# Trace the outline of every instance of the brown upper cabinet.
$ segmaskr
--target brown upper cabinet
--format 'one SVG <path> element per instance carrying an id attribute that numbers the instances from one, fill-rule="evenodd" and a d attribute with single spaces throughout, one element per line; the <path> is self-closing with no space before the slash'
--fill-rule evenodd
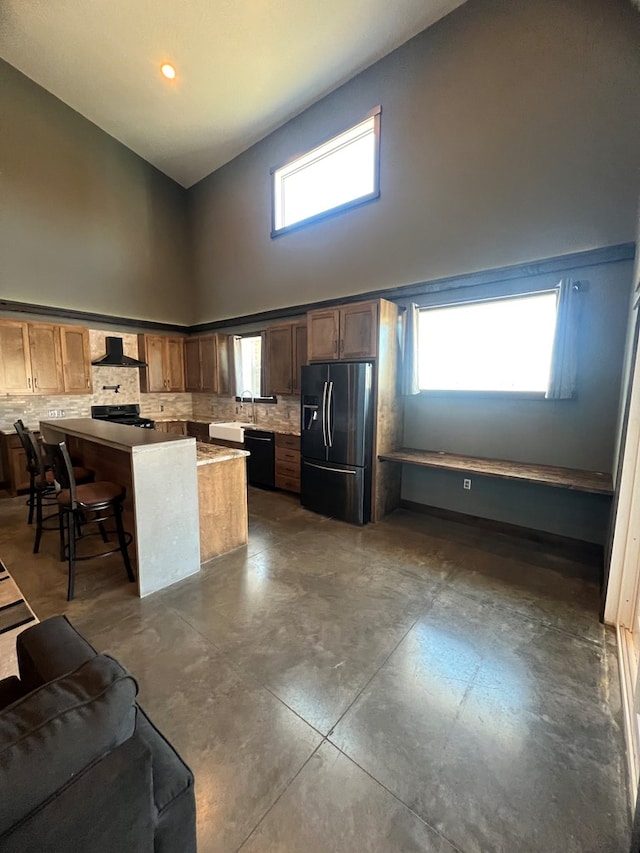
<path id="1" fill-rule="evenodd" d="M 270 395 L 291 395 L 300 393 L 300 380 L 301 366 L 307 362 L 307 326 L 306 321 L 273 326 L 267 330 L 266 339 L 266 358 L 267 374 L 266 393 Z"/>
<path id="2" fill-rule="evenodd" d="M 377 354 L 378 324 L 378 302 L 362 302 L 334 308 L 310 311 L 307 316 L 308 340 L 308 361 L 325 361 L 343 359 L 375 358 Z"/>
<path id="3" fill-rule="evenodd" d="M 141 368 L 140 376 L 141 392 L 180 392 L 185 390 L 184 369 L 184 339 L 171 337 L 141 334 L 138 337 L 138 357 L 147 363 L 147 368 Z"/>
<path id="4" fill-rule="evenodd" d="M 195 338 L 187 338 L 184 343 L 185 365 L 185 391 L 199 391 L 226 396 L 230 395 L 230 359 L 229 355 L 230 339 L 228 335 L 220 334 L 214 334 Z"/>
<path id="5" fill-rule="evenodd" d="M 64 388 L 61 353 L 60 330 L 57 325 L 40 323 L 24 323 L 12 321 L 0 321 L 0 391 L 9 394 L 32 394 L 51 395 L 63 393 Z"/>
<path id="6" fill-rule="evenodd" d="M 64 392 L 73 394 L 91 393 L 92 389 L 89 336 L 88 329 L 74 326 L 60 326 L 60 336 Z"/>

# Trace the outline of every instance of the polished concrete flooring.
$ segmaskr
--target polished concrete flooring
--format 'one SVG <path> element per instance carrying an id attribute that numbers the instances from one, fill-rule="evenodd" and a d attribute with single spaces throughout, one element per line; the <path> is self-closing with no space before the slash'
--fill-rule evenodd
<path id="1" fill-rule="evenodd" d="M 74 602 L 67 606 L 65 568 L 56 559 L 56 535 L 46 534 L 42 554 L 33 558 L 22 498 L 0 501 L 0 554 L 40 618 L 64 611 L 98 650 L 112 653 L 139 679 L 141 703 L 196 773 L 199 852 L 308 853 L 423 851 L 477 853 L 620 853 L 628 851 L 628 812 L 617 662 L 613 634 L 597 622 L 598 589 L 585 566 L 549 555 L 539 546 L 398 510 L 381 524 L 359 529 L 305 512 L 292 496 L 250 490 L 250 546 L 208 564 L 199 575 L 141 601 L 135 597 L 117 557 L 80 567 Z"/>

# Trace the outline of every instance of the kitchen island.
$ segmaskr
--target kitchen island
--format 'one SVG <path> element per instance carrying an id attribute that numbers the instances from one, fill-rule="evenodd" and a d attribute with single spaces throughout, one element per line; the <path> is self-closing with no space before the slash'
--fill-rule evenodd
<path id="1" fill-rule="evenodd" d="M 200 571 L 201 527 L 205 542 L 204 560 L 244 543 L 240 532 L 242 511 L 236 508 L 239 500 L 246 518 L 246 490 L 239 487 L 238 463 L 244 467 L 245 451 L 234 451 L 231 458 L 229 448 L 197 447 L 195 438 L 179 436 L 88 418 L 45 420 L 40 422 L 41 435 L 46 442 L 66 440 L 72 454 L 78 457 L 83 465 L 95 471 L 96 479 L 114 481 L 126 487 L 127 495 L 124 506 L 124 527 L 134 535 L 131 555 L 137 566 L 138 594 L 143 597 Z M 209 493 L 215 480 L 220 494 L 216 502 L 209 499 Z M 199 515 L 199 491 L 202 496 L 203 522 L 201 526 Z M 225 501 L 220 497 L 228 482 L 236 487 L 228 490 Z M 228 537 L 217 533 L 228 527 L 233 529 Z M 232 517 L 233 523 L 226 524 L 223 509 Z M 227 465 L 233 466 L 233 474 L 227 478 Z M 243 538 L 246 543 L 246 519 Z"/>
<path id="2" fill-rule="evenodd" d="M 203 563 L 247 543 L 248 537 L 247 485 L 245 458 L 250 454 L 245 450 L 197 442 L 197 469 L 200 535 L 200 559 Z"/>

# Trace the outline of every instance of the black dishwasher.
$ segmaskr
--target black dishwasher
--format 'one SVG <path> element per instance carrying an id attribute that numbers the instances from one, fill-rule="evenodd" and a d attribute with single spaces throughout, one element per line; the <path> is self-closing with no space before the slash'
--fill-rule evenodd
<path id="1" fill-rule="evenodd" d="M 271 488 L 275 488 L 275 433 L 259 430 L 245 429 L 244 434 L 245 449 L 249 451 L 250 455 L 247 459 L 247 472 L 249 485 Z"/>

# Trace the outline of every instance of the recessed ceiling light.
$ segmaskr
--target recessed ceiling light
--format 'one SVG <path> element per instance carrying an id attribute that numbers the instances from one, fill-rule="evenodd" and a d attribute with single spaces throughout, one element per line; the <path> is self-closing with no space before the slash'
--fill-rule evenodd
<path id="1" fill-rule="evenodd" d="M 166 63 L 161 66 L 161 71 L 164 76 L 169 79 L 175 79 L 176 73 L 174 66 L 168 63 Z"/>

